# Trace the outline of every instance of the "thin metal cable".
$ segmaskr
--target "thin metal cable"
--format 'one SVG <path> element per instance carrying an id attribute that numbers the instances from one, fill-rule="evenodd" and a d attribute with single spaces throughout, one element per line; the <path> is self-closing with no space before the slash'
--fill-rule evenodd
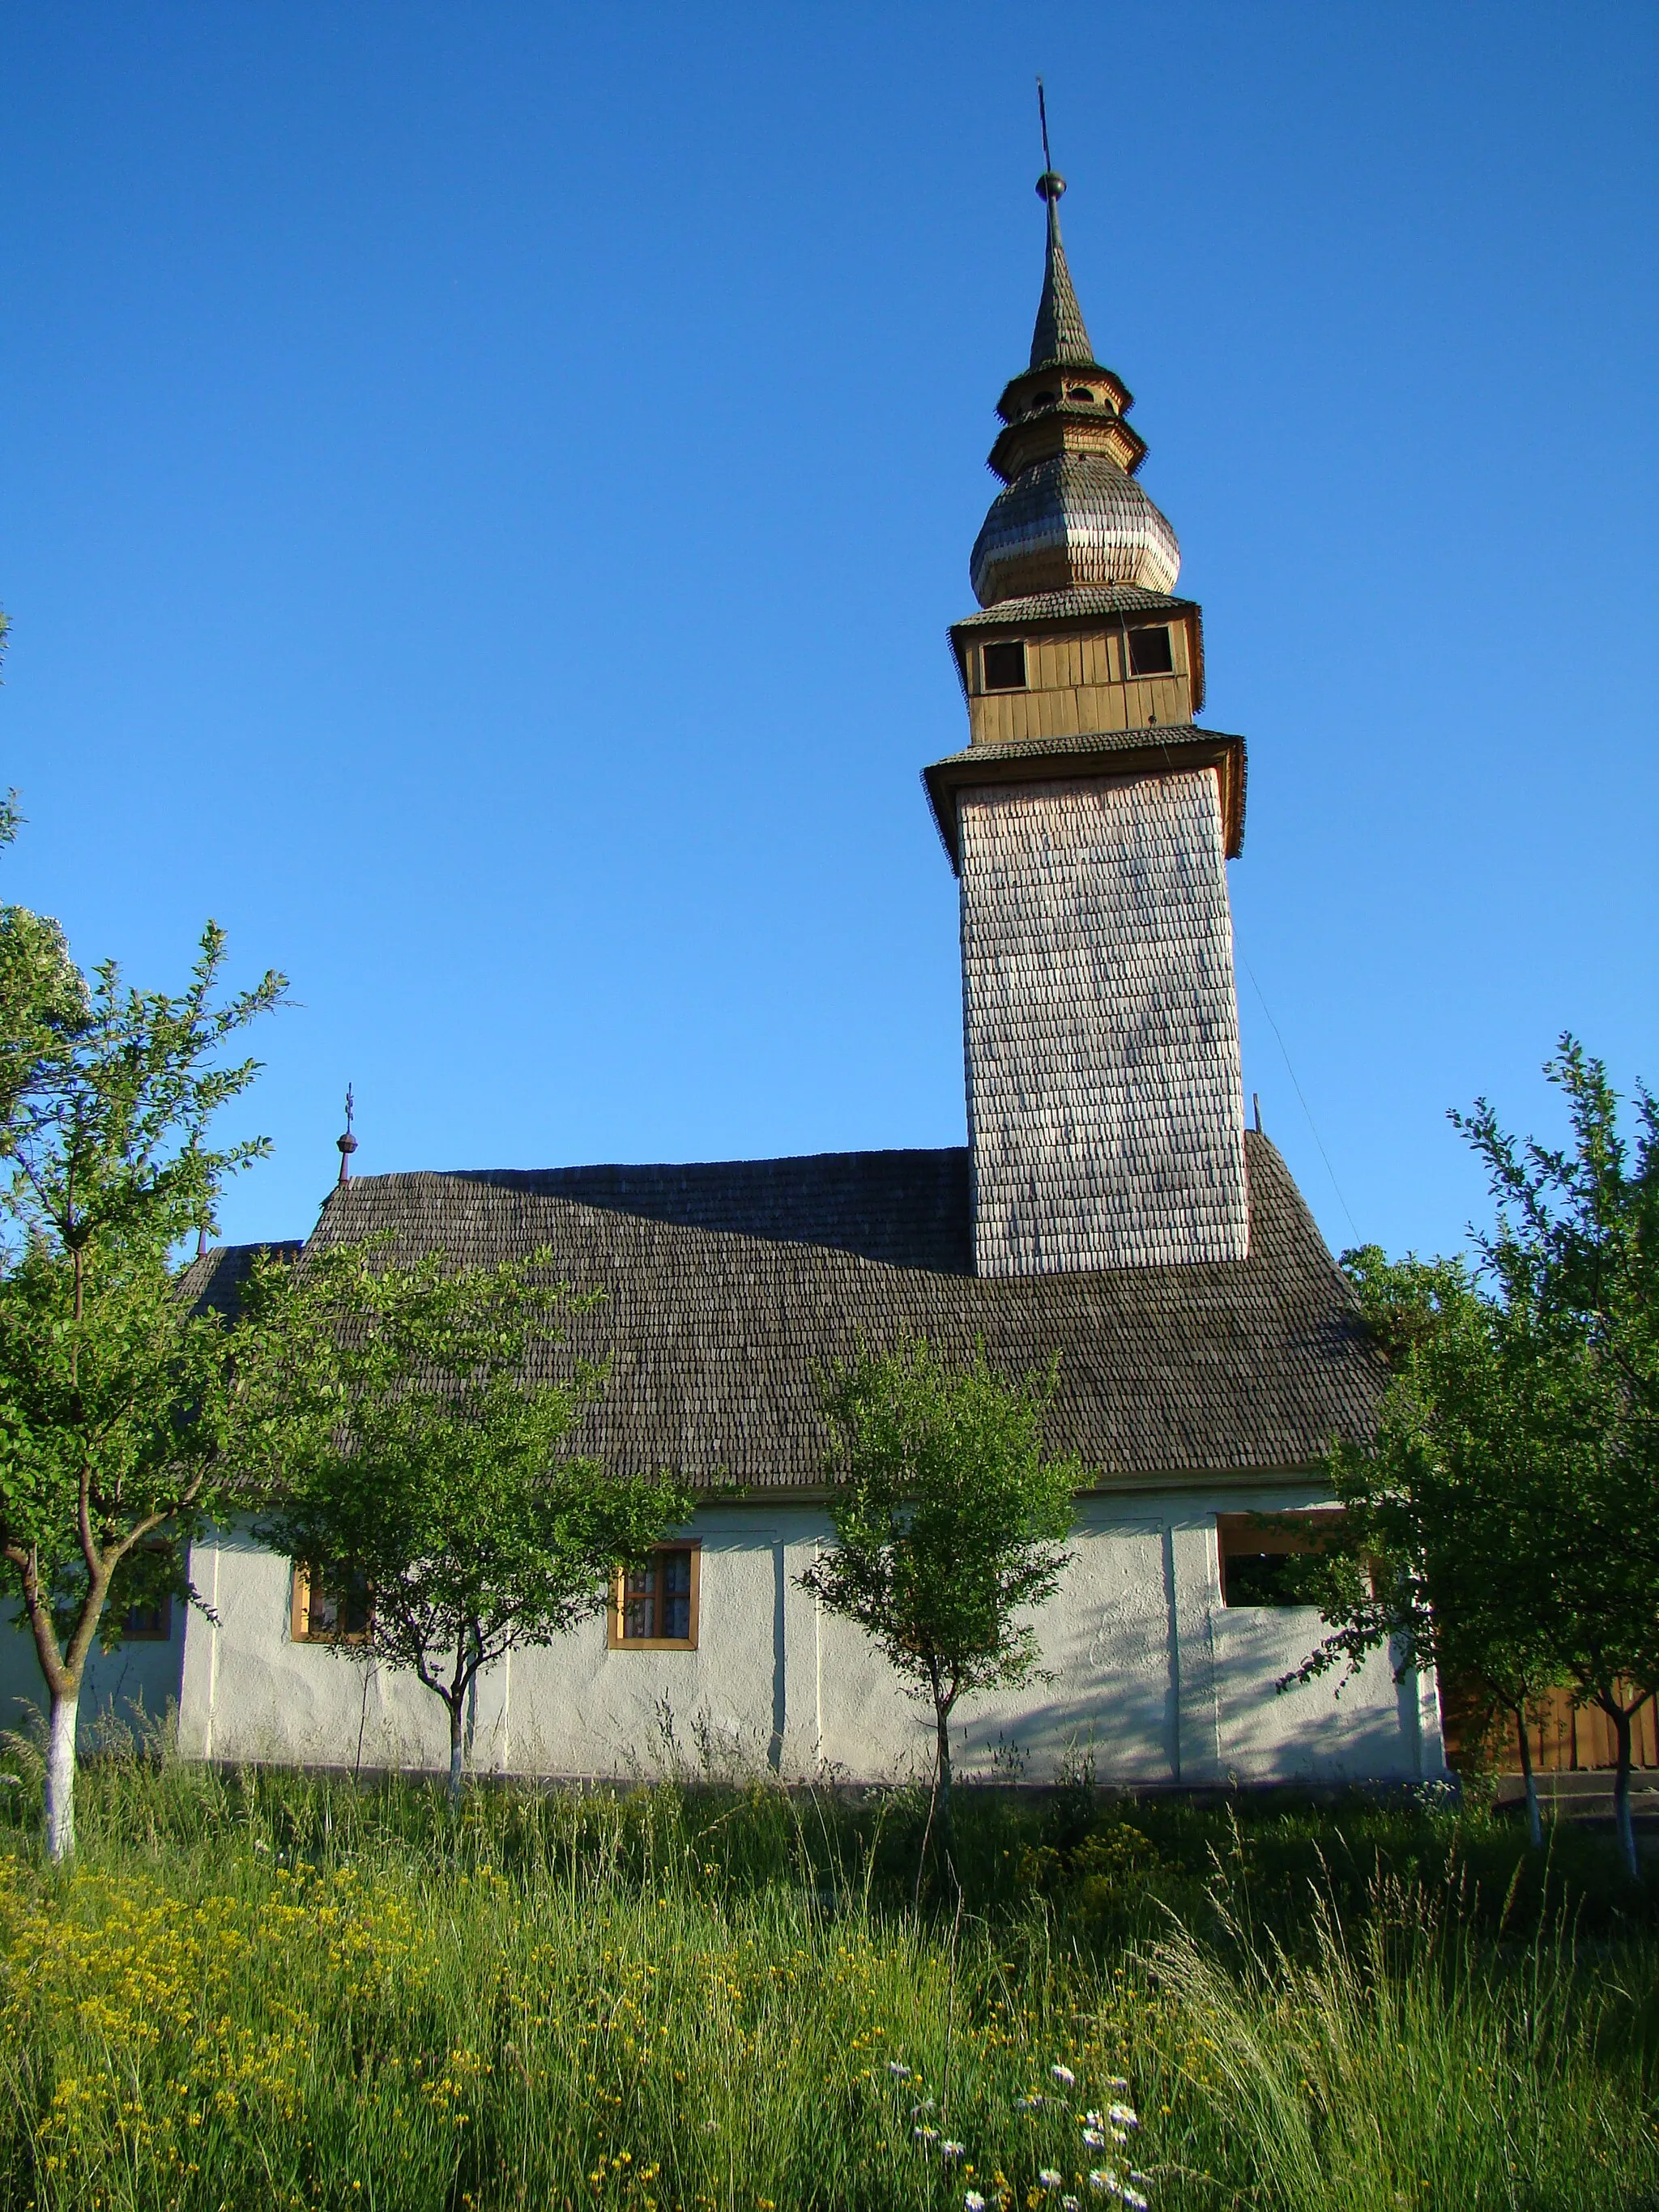
<path id="1" fill-rule="evenodd" d="M 1291 1062 L 1285 1040 L 1247 957 L 1241 951 L 1239 955 L 1281 1050 L 1285 1062 L 1334 1191 L 1357 1243 L 1361 1234 L 1342 1190 Z"/>

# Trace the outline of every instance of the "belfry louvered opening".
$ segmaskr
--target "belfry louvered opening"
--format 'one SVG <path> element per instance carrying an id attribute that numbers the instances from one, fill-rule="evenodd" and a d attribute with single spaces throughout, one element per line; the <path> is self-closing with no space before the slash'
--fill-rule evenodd
<path id="1" fill-rule="evenodd" d="M 1138 677 L 1172 673 L 1174 665 L 1170 629 L 1166 625 L 1135 628 L 1129 632 L 1129 662 L 1131 673 Z"/>
<path id="2" fill-rule="evenodd" d="M 982 649 L 983 684 L 987 691 L 1022 690 L 1027 688 L 1026 647 L 1021 639 L 987 644 Z"/>

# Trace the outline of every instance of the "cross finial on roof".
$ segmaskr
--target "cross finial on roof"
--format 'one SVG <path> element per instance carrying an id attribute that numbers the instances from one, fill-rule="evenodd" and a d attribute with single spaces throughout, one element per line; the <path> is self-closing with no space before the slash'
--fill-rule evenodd
<path id="1" fill-rule="evenodd" d="M 341 1155 L 338 1184 L 343 1186 L 349 1181 L 351 1156 L 358 1147 L 352 1127 L 355 1110 L 355 1103 L 352 1087 L 349 1084 L 345 1097 L 345 1110 L 346 1126 L 344 1132 L 336 1141 Z"/>
<path id="2" fill-rule="evenodd" d="M 1050 154 L 1044 88 L 1041 76 L 1037 80 L 1040 121 L 1045 167 L 1036 188 L 1047 204 L 1048 233 L 1044 284 L 1033 336 L 1030 367 L 1032 370 L 1051 365 L 1092 366 L 1093 352 L 1069 275 L 1058 221 L 1058 200 L 1066 190 L 1066 180 L 1054 170 Z"/>

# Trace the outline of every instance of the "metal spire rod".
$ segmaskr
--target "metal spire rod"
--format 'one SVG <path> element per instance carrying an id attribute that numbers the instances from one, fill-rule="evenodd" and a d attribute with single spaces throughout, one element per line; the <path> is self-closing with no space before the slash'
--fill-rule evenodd
<path id="1" fill-rule="evenodd" d="M 1048 132 L 1046 114 L 1046 100 L 1043 82 L 1040 73 L 1036 78 L 1045 173 L 1052 171 L 1053 166 L 1050 154 Z"/>

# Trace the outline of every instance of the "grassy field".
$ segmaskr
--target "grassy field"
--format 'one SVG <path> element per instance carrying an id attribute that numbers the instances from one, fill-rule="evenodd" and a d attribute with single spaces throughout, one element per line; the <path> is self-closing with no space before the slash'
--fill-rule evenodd
<path id="1" fill-rule="evenodd" d="M 958 1822 L 962 1893 L 911 1898 L 924 1802 L 657 1785 L 614 1795 L 479 1789 L 457 1820 L 426 1784 L 208 1772 L 124 1758 L 83 1776 L 81 1857 L 72 1875 L 44 1871 L 33 1850 L 28 1778 L 0 1792 L 0 2203 L 56 2207 L 706 2208 L 714 2210 L 1115 2203 L 1395 2212 L 1464 2208 L 1658 2208 L 1659 1894 L 1629 1891 L 1599 1838 L 1563 1833 L 1540 1870 L 1508 1825 L 1435 1806 L 1102 1804 L 1083 1787 L 1043 1797 L 967 1792 Z M 1112 2140 L 1111 2104 L 1133 2104 L 1140 2124 Z"/>

